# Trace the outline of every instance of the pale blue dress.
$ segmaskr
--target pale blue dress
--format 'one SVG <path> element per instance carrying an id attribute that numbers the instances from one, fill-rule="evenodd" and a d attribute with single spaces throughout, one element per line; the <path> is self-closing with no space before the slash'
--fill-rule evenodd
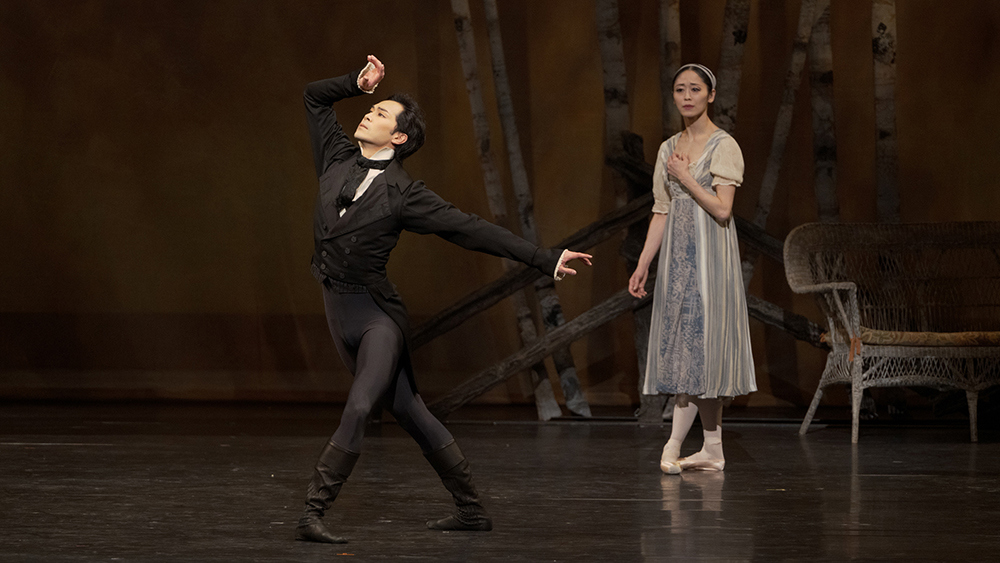
<path id="1" fill-rule="evenodd" d="M 659 150 L 654 173 L 654 212 L 667 214 L 655 285 L 644 389 L 645 394 L 687 394 L 703 398 L 731 397 L 756 392 L 755 372 L 751 349 L 747 308 L 734 220 L 719 222 L 701 207 L 675 177 L 667 173 L 666 163 L 680 137 L 679 133 L 663 142 Z M 732 136 L 720 129 L 711 135 L 700 158 L 690 165 L 691 173 L 703 189 L 714 192 L 716 185 L 741 185 L 744 165 L 740 148 Z"/>

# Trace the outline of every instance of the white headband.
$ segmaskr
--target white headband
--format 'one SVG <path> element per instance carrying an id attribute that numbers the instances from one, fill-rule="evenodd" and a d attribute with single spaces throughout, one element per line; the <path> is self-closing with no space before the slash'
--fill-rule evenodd
<path id="1" fill-rule="evenodd" d="M 673 79 L 675 82 L 677 77 L 682 71 L 693 68 L 696 68 L 702 71 L 709 77 L 711 90 L 715 90 L 717 82 L 714 73 L 708 68 L 700 64 L 694 63 L 690 63 L 682 66 L 675 72 Z"/>

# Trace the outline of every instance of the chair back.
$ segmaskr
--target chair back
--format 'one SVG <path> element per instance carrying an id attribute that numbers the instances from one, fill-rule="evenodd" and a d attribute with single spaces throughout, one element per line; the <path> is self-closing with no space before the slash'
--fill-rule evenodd
<path id="1" fill-rule="evenodd" d="M 784 246 L 785 272 L 790 287 L 798 293 L 813 292 L 834 283 L 851 282 L 857 286 L 860 325 L 879 330 L 925 332 L 1000 331 L 1000 222 L 952 222 L 954 223 L 884 224 L 808 223 L 795 228 L 787 237 Z"/>

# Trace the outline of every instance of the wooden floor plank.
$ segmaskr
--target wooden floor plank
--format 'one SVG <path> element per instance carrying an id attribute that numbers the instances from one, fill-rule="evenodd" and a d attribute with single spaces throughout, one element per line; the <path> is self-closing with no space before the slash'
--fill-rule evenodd
<path id="1" fill-rule="evenodd" d="M 327 519 L 331 528 L 351 541 L 341 546 L 308 544 L 291 539 L 310 469 L 327 436 L 336 426 L 337 408 L 268 407 L 83 405 L 11 405 L 0 410 L 0 561 L 332 561 L 575 561 L 990 560 L 1000 550 L 999 447 L 997 431 L 985 427 L 980 444 L 969 444 L 964 425 L 867 427 L 857 447 L 851 447 L 848 425 L 820 425 L 801 439 L 795 423 L 725 420 L 726 472 L 661 475 L 657 462 L 670 425 L 643 426 L 615 419 L 548 422 L 482 421 L 448 424 L 471 461 L 476 482 L 496 523 L 490 533 L 444 533 L 425 530 L 424 521 L 450 512 L 449 497 L 412 440 L 393 423 L 370 427 L 359 463 Z M 696 425 L 684 446 L 684 454 L 700 448 L 700 431 Z"/>

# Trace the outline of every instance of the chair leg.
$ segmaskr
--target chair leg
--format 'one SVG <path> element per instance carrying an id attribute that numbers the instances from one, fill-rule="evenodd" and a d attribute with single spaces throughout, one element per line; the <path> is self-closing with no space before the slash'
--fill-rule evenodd
<path id="1" fill-rule="evenodd" d="M 799 435 L 804 436 L 807 432 L 809 426 L 814 416 L 823 395 L 823 388 L 821 384 L 815 392 L 814 397 L 799 430 Z"/>
<path id="2" fill-rule="evenodd" d="M 859 433 L 859 424 L 861 405 L 863 394 L 863 389 L 859 381 L 854 381 L 851 386 L 852 396 L 852 443 L 858 443 Z"/>
<path id="3" fill-rule="evenodd" d="M 978 391 L 967 391 L 967 397 L 969 413 L 971 442 L 975 443 L 978 442 L 977 425 L 977 421 Z"/>

